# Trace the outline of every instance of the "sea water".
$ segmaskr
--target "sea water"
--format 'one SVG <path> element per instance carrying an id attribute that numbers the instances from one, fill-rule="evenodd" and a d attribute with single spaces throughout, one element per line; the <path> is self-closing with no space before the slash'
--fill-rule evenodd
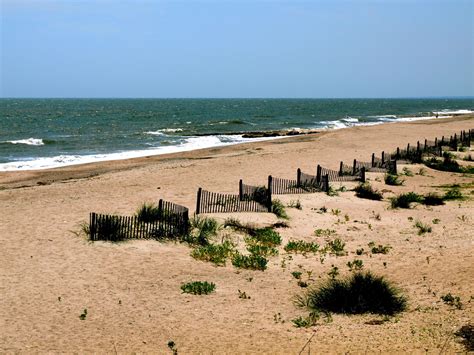
<path id="1" fill-rule="evenodd" d="M 354 126 L 421 119 L 435 119 L 436 115 L 445 116 L 461 113 L 471 113 L 474 108 L 474 98 L 440 99 L 0 99 L 0 171 L 29 170 L 50 168 L 99 161 L 122 159 L 191 150 L 239 143 L 256 140 L 242 137 L 242 133 L 260 131 L 303 129 L 337 129 Z"/>

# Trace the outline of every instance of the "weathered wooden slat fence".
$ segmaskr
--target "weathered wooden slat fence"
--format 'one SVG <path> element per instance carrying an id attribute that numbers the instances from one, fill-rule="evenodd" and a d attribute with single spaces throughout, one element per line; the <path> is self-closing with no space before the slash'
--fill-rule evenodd
<path id="1" fill-rule="evenodd" d="M 238 195 L 232 194 L 226 194 L 207 191 L 199 187 L 197 194 L 196 214 L 207 213 L 218 213 L 241 212 L 271 212 L 271 192 L 266 188 L 264 192 L 258 187 L 253 187 L 239 183 L 241 187 Z"/>
<path id="2" fill-rule="evenodd" d="M 319 164 L 317 167 L 317 175 L 321 176 L 328 175 L 329 182 L 339 182 L 358 181 L 365 182 L 365 169 L 361 169 L 355 170 L 353 165 L 352 167 L 344 164 L 343 162 L 340 162 L 340 166 L 338 171 L 321 167 Z"/>
<path id="3" fill-rule="evenodd" d="M 297 171 L 297 180 L 289 179 L 285 179 L 269 176 L 268 180 L 269 186 L 273 194 L 298 194 L 319 192 L 321 191 L 325 192 L 329 191 L 329 183 L 327 175 L 317 175 L 315 176 L 307 174 L 302 173 L 300 168 Z"/>
<path id="4" fill-rule="evenodd" d="M 164 200 L 160 200 L 158 206 L 158 212 L 156 218 L 152 221 L 145 222 L 136 216 L 127 216 L 107 215 L 94 213 L 90 213 L 89 230 L 91 240 L 95 241 L 99 240 L 118 241 L 128 239 L 172 238 L 177 239 L 183 236 L 188 232 L 189 226 L 189 212 L 187 208 Z"/>

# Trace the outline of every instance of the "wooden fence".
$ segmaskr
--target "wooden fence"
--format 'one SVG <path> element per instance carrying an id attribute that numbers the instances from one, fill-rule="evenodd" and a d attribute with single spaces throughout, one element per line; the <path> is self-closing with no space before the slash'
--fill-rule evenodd
<path id="1" fill-rule="evenodd" d="M 301 172 L 301 169 L 297 169 L 297 180 L 277 178 L 270 176 L 268 178 L 268 185 L 273 195 L 274 194 L 293 194 L 312 193 L 321 191 L 325 192 L 329 191 L 329 183 L 327 175 L 315 176 Z"/>
<path id="2" fill-rule="evenodd" d="M 218 213 L 241 212 L 271 212 L 271 192 L 267 189 L 262 193 L 258 186 L 253 191 L 251 186 L 240 183 L 238 184 L 243 186 L 239 195 L 218 193 L 204 190 L 201 188 L 198 189 L 197 195 L 196 214 L 205 213 Z M 266 193 L 266 197 L 262 196 Z"/>
<path id="3" fill-rule="evenodd" d="M 187 234 L 189 227 L 189 212 L 187 208 L 167 201 L 159 200 L 158 209 L 156 215 L 151 220 L 145 221 L 136 216 L 127 216 L 107 215 L 90 213 L 90 220 L 89 224 L 90 240 L 95 241 L 99 240 L 118 241 L 128 239 L 148 239 L 153 238 L 157 239 L 166 238 L 172 238 L 177 239 Z"/>
<path id="4" fill-rule="evenodd" d="M 365 168 L 356 170 L 355 165 L 351 167 L 351 166 L 346 165 L 342 162 L 340 162 L 340 167 L 338 171 L 325 168 L 318 165 L 317 168 L 317 176 L 323 176 L 328 175 L 328 182 L 337 182 L 358 181 L 365 182 Z"/>

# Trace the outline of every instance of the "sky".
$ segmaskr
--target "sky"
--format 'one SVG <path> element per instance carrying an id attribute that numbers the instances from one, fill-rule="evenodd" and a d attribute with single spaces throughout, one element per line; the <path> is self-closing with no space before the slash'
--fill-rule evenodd
<path id="1" fill-rule="evenodd" d="M 427 97 L 474 96 L 474 0 L 339 0 L 287 1 L 251 0 L 178 1 L 111 0 L 1 0 L 0 97 L 94 97 L 121 98 L 131 97 L 156 98 L 237 98 Z"/>

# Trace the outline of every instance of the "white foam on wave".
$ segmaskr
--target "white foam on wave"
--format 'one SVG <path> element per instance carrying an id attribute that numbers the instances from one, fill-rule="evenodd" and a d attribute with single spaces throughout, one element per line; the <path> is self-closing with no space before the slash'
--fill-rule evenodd
<path id="1" fill-rule="evenodd" d="M 224 146 L 248 142 L 260 141 L 285 137 L 244 138 L 240 135 L 220 135 L 218 136 L 212 136 L 190 137 L 185 139 L 181 144 L 172 146 L 166 146 L 144 150 L 139 150 L 104 154 L 82 155 L 63 155 L 51 157 L 41 157 L 36 159 L 4 163 L 0 164 L 0 171 L 11 171 L 40 170 L 75 165 L 114 160 L 119 160 L 166 154 L 220 146 Z"/>
<path id="2" fill-rule="evenodd" d="M 166 128 L 164 129 L 160 129 L 156 131 L 149 131 L 145 132 L 145 134 L 154 135 L 159 135 L 157 136 L 164 135 L 166 134 L 164 133 L 171 133 L 180 132 L 184 130 L 180 128 Z"/>
<path id="3" fill-rule="evenodd" d="M 347 117 L 341 120 L 342 121 L 353 123 L 359 122 L 359 119 L 350 117 Z"/>
<path id="4" fill-rule="evenodd" d="M 28 145 L 39 146 L 44 145 L 44 143 L 42 139 L 36 138 L 29 138 L 27 139 L 26 139 L 6 141 L 6 143 L 17 144 L 23 144 Z"/>
<path id="5" fill-rule="evenodd" d="M 453 110 L 445 109 L 446 110 L 432 112 L 434 113 L 432 114 L 443 115 L 455 115 L 470 114 L 474 113 L 474 111 L 466 109 Z"/>

